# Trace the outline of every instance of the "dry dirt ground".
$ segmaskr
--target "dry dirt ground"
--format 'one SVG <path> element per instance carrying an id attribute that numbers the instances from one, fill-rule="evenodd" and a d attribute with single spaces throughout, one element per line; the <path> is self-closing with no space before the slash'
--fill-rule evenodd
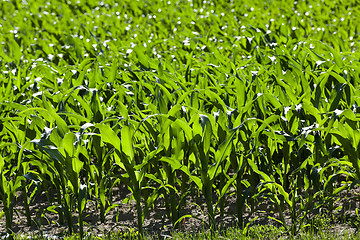
<path id="1" fill-rule="evenodd" d="M 46 210 L 49 206 L 44 197 L 40 195 L 31 203 L 30 208 L 32 216 L 32 226 L 27 226 L 22 199 L 19 196 L 16 201 L 13 222 L 13 231 L 18 234 L 28 234 L 41 235 L 50 237 L 59 236 L 64 236 L 67 231 L 67 225 L 58 225 L 58 218 L 57 214 Z M 109 233 L 111 231 L 125 231 L 128 229 L 136 229 L 137 224 L 135 203 L 128 204 L 124 203 L 110 211 L 106 216 L 105 223 L 100 223 L 99 210 L 96 206 L 95 201 L 88 201 L 85 214 L 85 230 L 97 236 Z M 339 235 L 344 231 L 352 233 L 356 231 L 356 222 L 360 224 L 360 218 L 356 218 L 356 209 L 360 207 L 360 188 L 356 188 L 342 192 L 340 196 L 335 197 L 334 209 L 341 206 L 341 209 L 333 211 L 333 220 L 330 225 L 330 231 Z M 207 220 L 206 213 L 206 206 L 202 198 L 197 199 L 199 200 L 188 199 L 180 215 L 192 215 L 194 218 L 187 218 L 181 221 L 179 230 L 195 232 L 200 231 L 206 227 Z M 159 200 L 149 212 L 144 221 L 144 230 L 149 233 L 159 236 L 165 236 L 170 235 L 173 228 L 166 215 L 164 204 Z M 281 226 L 281 224 L 268 217 L 279 219 L 279 215 L 275 210 L 274 204 L 269 200 L 263 198 L 263 201 L 255 203 L 255 211 L 251 212 L 249 207 L 245 208 L 244 215 L 245 224 L 258 216 L 258 218 L 250 223 L 252 225 L 266 225 Z M 224 216 L 216 215 L 216 222 L 221 227 L 227 227 L 236 225 L 236 200 L 234 194 L 226 199 Z M 5 215 L 0 219 L 0 236 L 5 235 Z M 326 208 L 320 208 L 322 209 L 309 214 L 309 220 L 322 211 L 327 212 Z M 287 223 L 291 224 L 291 219 L 287 210 L 284 213 Z M 125 197 L 114 197 L 114 203 L 121 203 Z M 77 222 L 76 215 L 74 215 L 73 222 Z M 352 221 L 354 224 L 347 224 Z M 121 192 L 118 188 L 117 193 Z M 113 195 L 117 196 L 116 191 Z M 198 204 L 194 204 L 197 200 Z M 77 232 L 77 226 L 75 228 Z"/>

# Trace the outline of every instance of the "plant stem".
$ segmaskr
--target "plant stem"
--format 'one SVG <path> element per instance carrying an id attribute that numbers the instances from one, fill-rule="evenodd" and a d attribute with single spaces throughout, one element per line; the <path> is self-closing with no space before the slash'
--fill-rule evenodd
<path id="1" fill-rule="evenodd" d="M 28 199 L 26 191 L 26 187 L 23 182 L 23 190 L 22 192 L 24 201 L 24 205 L 27 222 L 27 225 L 29 226 L 33 225 L 31 223 L 31 217 L 29 208 Z"/>
<path id="2" fill-rule="evenodd" d="M 138 224 L 139 236 L 139 240 L 141 235 L 141 239 L 143 235 L 143 228 L 142 223 L 143 225 L 142 216 L 142 211 L 140 199 L 136 199 L 137 215 Z"/>
<path id="3" fill-rule="evenodd" d="M 241 230 L 242 229 L 244 228 L 243 219 L 243 209 L 245 198 L 245 196 L 242 196 L 243 190 L 243 185 L 241 182 L 241 176 L 240 173 L 237 177 L 236 184 L 237 188 L 236 190 L 237 198 L 236 202 L 237 208 L 237 212 L 238 224 Z"/>
<path id="4" fill-rule="evenodd" d="M 8 207 L 8 205 L 7 207 L 5 202 L 4 204 L 4 209 L 6 220 L 6 229 L 7 233 L 11 235 L 12 233 L 12 212 Z"/>

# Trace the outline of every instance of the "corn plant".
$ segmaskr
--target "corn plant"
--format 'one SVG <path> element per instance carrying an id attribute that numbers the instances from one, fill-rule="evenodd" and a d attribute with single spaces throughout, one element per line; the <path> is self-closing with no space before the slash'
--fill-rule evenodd
<path id="1" fill-rule="evenodd" d="M 23 176 L 16 176 L 16 173 L 14 173 L 14 169 L 7 169 L 5 160 L 2 156 L 0 162 L 1 177 L 0 186 L 1 186 L 0 191 L 3 208 L 2 212 L 5 214 L 6 222 L 6 230 L 8 234 L 12 234 L 12 224 L 14 209 L 15 194 L 21 187 L 22 181 L 24 181 L 25 180 Z M 11 174 L 11 170 L 13 171 Z"/>
<path id="2" fill-rule="evenodd" d="M 180 227 L 187 217 L 198 217 L 194 213 L 182 214 L 188 203 L 198 205 L 207 215 L 207 222 L 202 222 L 213 231 L 217 228 L 217 218 L 227 216 L 227 199 L 236 195 L 236 223 L 246 232 L 253 222 L 244 218 L 247 207 L 253 220 L 259 210 L 258 204 L 268 200 L 278 214 L 272 219 L 283 224 L 289 234 L 295 235 L 311 223 L 309 212 L 326 210 L 333 214 L 341 192 L 357 184 L 360 178 L 359 151 L 359 43 L 358 26 L 359 6 L 355 0 L 318 3 L 314 1 L 244 1 L 240 2 L 210 1 L 96 1 L 86 3 L 82 1 L 4 1 L 0 5 L 0 61 L 0 193 L 7 233 L 11 234 L 15 203 L 23 205 L 28 225 L 42 222 L 29 213 L 43 194 L 50 205 L 44 210 L 57 215 L 59 224 L 67 224 L 69 234 L 75 231 L 72 215 L 77 215 L 80 234 L 84 238 L 84 217 L 89 201 L 94 201 L 99 213 L 99 221 L 104 224 L 106 216 L 124 203 L 114 201 L 113 191 L 120 185 L 127 187 L 132 193 L 124 202 L 134 202 L 140 236 L 145 232 L 144 221 L 159 203 L 167 213 L 161 218 L 164 224 L 168 219 L 173 227 Z M 286 213 L 291 219 L 291 225 L 286 222 Z M 21 194 L 23 202 L 16 201 Z"/>

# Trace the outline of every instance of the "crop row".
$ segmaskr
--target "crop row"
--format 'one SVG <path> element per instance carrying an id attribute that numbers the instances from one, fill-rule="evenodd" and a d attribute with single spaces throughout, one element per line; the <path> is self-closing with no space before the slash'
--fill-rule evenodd
<path id="1" fill-rule="evenodd" d="M 277 15 L 275 7 L 256 5 L 247 13 L 232 3 L 225 4 L 177 2 L 172 4 L 179 12 L 166 12 L 169 8 L 165 2 L 125 2 L 123 6 L 101 2 L 98 7 L 83 3 L 29 4 L 23 7 L 17 3 L 2 2 L 2 9 L 9 9 L 15 15 L 0 13 L 13 21 L 2 22 L 3 29 L 11 30 L 4 34 L 0 79 L 0 195 L 7 232 L 11 233 L 15 199 L 21 194 L 28 224 L 32 225 L 30 206 L 37 195 L 45 195 L 60 224 L 67 224 L 70 233 L 74 231 L 72 215 L 77 212 L 80 235 L 83 236 L 84 212 L 90 200 L 99 208 L 100 222 L 104 222 L 106 214 L 116 206 L 111 197 L 113 188 L 122 184 L 128 188 L 136 205 L 138 230 L 143 233 L 143 221 L 156 203 L 163 202 L 168 217 L 175 227 L 188 215 L 180 215 L 186 200 L 193 201 L 190 195 L 194 191 L 204 197 L 209 229 L 216 229 L 215 216 L 223 215 L 227 197 L 236 194 L 237 225 L 245 229 L 243 215 L 246 206 L 255 213 L 257 201 L 268 199 L 272 202 L 285 229 L 293 235 L 305 227 L 313 210 L 324 208 L 332 211 L 340 192 L 355 186 L 360 178 L 359 83 L 358 25 L 350 24 L 357 20 L 352 13 L 359 10 L 351 1 L 342 7 L 322 5 L 309 8 L 301 1 L 293 5 L 298 13 L 309 17 L 302 21 L 285 9 L 283 17 Z M 316 15 L 316 10 L 332 12 L 339 19 L 329 24 L 329 19 Z M 260 9 L 267 9 L 269 14 L 255 20 L 249 17 L 261 15 Z M 285 221 L 284 210 L 290 213 L 291 225 Z M 229 10 L 232 14 L 217 13 L 214 9 Z M 337 33 L 330 31 L 339 22 Z M 141 24 L 149 27 L 154 32 L 148 32 Z M 178 17 L 168 19 L 167 13 Z M 246 25 L 237 26 L 242 20 Z M 273 0 L 275 6 L 281 4 Z"/>

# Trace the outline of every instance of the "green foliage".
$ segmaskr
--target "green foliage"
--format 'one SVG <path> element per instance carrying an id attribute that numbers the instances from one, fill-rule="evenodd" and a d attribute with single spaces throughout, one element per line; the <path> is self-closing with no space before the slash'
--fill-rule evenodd
<path id="1" fill-rule="evenodd" d="M 273 205 L 276 215 L 267 216 L 282 224 L 286 233 L 294 236 L 312 224 L 308 217 L 312 212 L 322 210 L 337 211 L 335 203 L 342 191 L 354 187 L 360 181 L 359 86 L 359 24 L 360 8 L 356 1 L 335 1 L 318 3 L 314 1 L 147 1 L 1 1 L 0 7 L 0 63 L 0 199 L 3 209 L 0 216 L 5 215 L 7 232 L 11 234 L 14 204 L 17 194 L 22 193 L 28 225 L 34 224 L 28 209 L 35 195 L 44 190 L 52 210 L 58 215 L 60 225 L 66 222 L 70 235 L 74 230 L 72 216 L 77 215 L 81 238 L 85 237 L 83 229 L 84 220 L 83 213 L 90 200 L 99 208 L 101 222 L 105 222 L 105 215 L 121 203 L 113 203 L 112 190 L 122 184 L 132 193 L 127 201 L 135 200 L 139 237 L 143 236 L 143 221 L 158 202 L 166 207 L 166 216 L 176 228 L 187 217 L 198 217 L 193 214 L 181 215 L 187 200 L 197 205 L 200 198 L 204 199 L 207 221 L 203 223 L 213 232 L 217 227 L 215 218 L 227 214 L 225 207 L 229 198 L 235 195 L 237 222 L 243 234 L 248 233 L 251 223 L 244 218 L 244 211 L 257 212 L 257 204 L 264 201 Z M 285 218 L 286 213 L 292 218 L 289 223 Z"/>

